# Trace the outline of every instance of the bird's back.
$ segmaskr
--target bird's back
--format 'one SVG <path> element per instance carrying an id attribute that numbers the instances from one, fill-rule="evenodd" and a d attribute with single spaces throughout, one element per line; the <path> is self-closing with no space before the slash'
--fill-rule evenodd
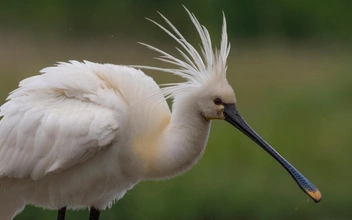
<path id="1" fill-rule="evenodd" d="M 147 76 L 141 71 L 128 67 L 109 64 L 99 64 L 88 62 L 81 63 L 74 60 L 69 63 L 60 63 L 56 66 L 43 69 L 42 74 L 28 78 L 22 81 L 18 89 L 12 92 L 7 101 L 0 109 L 0 116 L 4 116 L 0 122 L 0 179 L 4 177 L 17 178 L 23 178 L 29 176 L 35 180 L 39 179 L 52 172 L 59 172 L 84 161 L 125 134 L 127 126 L 136 136 L 143 131 L 152 132 L 159 129 L 170 117 L 170 111 L 158 86 L 153 79 Z"/>

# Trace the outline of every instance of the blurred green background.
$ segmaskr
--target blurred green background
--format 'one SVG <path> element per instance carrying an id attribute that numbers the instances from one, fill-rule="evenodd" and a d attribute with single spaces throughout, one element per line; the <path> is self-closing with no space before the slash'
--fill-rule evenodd
<path id="1" fill-rule="evenodd" d="M 102 212 L 101 220 L 126 219 L 338 219 L 352 219 L 352 73 L 352 25 L 352 0 L 333 1 L 275 0 L 268 1 L 254 0 L 196 0 L 192 1 L 128 0 L 117 1 L 73 0 L 30 1 L 6 0 L 0 3 L 0 103 L 4 102 L 9 92 L 16 88 L 21 79 L 37 74 L 40 69 L 60 61 L 74 60 L 88 60 L 102 63 L 164 65 L 150 58 L 157 55 L 137 44 L 136 41 L 146 42 L 168 51 L 174 51 L 175 43 L 154 25 L 143 18 L 148 17 L 163 23 L 156 11 L 163 12 L 195 45 L 199 42 L 195 30 L 181 5 L 187 6 L 209 30 L 215 45 L 220 37 L 222 10 L 226 13 L 232 50 L 228 62 L 228 77 L 235 90 L 238 100 L 238 107 L 242 115 L 255 130 L 320 189 L 323 195 L 322 203 L 316 204 L 305 195 L 282 167 L 255 144 L 227 123 L 219 121 L 214 121 L 206 152 L 199 164 L 186 174 L 171 180 L 154 182 L 142 182 L 129 192 L 109 210 Z M 56 219 L 56 212 L 28 206 L 15 220 Z M 167 74 L 147 71 L 158 83 L 173 82 L 178 79 Z M 88 219 L 88 211 L 68 211 L 66 219 Z"/>

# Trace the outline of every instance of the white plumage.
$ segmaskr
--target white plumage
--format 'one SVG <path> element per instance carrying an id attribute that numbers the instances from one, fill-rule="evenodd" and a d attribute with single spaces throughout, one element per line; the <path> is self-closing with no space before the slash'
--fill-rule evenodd
<path id="1" fill-rule="evenodd" d="M 227 40 L 226 23 L 224 19 L 220 49 L 214 52 L 208 31 L 187 11 L 199 34 L 202 42 L 201 55 L 186 40 L 168 20 L 162 16 L 175 34 L 156 23 L 182 46 L 181 55 L 185 61 L 176 58 L 152 46 L 146 46 L 161 53 L 160 60 L 176 65 L 178 68 L 174 69 L 140 66 L 135 67 L 157 70 L 172 73 L 185 78 L 187 82 L 165 85 L 161 90 L 153 79 L 145 75 L 142 71 L 125 66 L 72 61 L 43 69 L 40 75 L 31 77 L 20 82 L 19 88 L 10 94 L 5 104 L 0 107 L 0 153 L 0 215 L 3 220 L 11 219 L 28 204 L 50 209 L 59 209 L 66 206 L 73 209 L 92 207 L 99 210 L 103 210 L 117 200 L 123 197 L 125 193 L 141 180 L 169 178 L 187 171 L 196 163 L 204 151 L 208 136 L 212 119 L 224 119 L 234 125 L 264 148 L 271 148 L 259 142 L 260 138 L 248 127 L 243 128 L 243 121 L 234 106 L 236 102 L 235 95 L 226 78 L 226 61 L 230 48 Z M 173 98 L 172 114 L 163 96 Z M 306 187 L 303 177 L 301 189 Z M 274 156 L 278 161 L 281 156 Z"/>
<path id="2" fill-rule="evenodd" d="M 195 163 L 202 153 L 207 139 L 210 123 L 199 115 L 193 126 L 189 124 L 189 117 L 184 117 L 193 106 L 184 95 L 202 86 L 206 79 L 210 81 L 211 69 L 205 74 L 205 70 L 212 67 L 212 61 L 206 60 L 209 65 L 205 67 L 199 54 L 191 47 L 192 54 L 187 66 L 192 65 L 191 72 L 187 72 L 187 69 L 170 71 L 187 78 L 189 82 L 167 86 L 162 91 L 152 78 L 148 77 L 141 71 L 130 67 L 114 65 L 72 61 L 68 63 L 60 63 L 56 66 L 43 69 L 40 75 L 31 77 L 20 82 L 19 88 L 11 93 L 4 105 L 0 109 L 3 118 L 0 122 L 0 203 L 10 200 L 14 202 L 0 208 L 0 214 L 8 220 L 26 204 L 30 204 L 51 209 L 58 209 L 65 206 L 76 209 L 90 207 L 103 209 L 111 205 L 113 201 L 122 197 L 126 191 L 143 179 L 168 178 L 184 171 Z M 180 96 L 179 101 L 175 100 L 174 106 L 180 106 L 179 111 L 174 110 L 174 116 L 171 120 L 171 113 L 163 95 Z M 211 45 L 204 45 L 207 53 L 211 52 L 209 59 L 213 56 Z M 179 133 L 190 137 L 185 139 L 180 139 Z M 210 43 L 210 38 L 203 38 L 204 43 Z M 186 66 L 185 62 L 177 60 L 181 64 Z M 225 79 L 224 83 L 232 90 Z M 190 61 L 197 57 L 195 63 Z"/>
<path id="3" fill-rule="evenodd" d="M 92 206 L 102 209 L 111 204 L 114 199 L 122 197 L 124 193 L 142 178 L 135 168 L 142 165 L 136 163 L 131 156 L 124 157 L 123 164 L 118 156 L 121 151 L 128 154 L 125 149 L 131 145 L 131 141 L 134 137 L 149 136 L 158 131 L 163 124 L 170 119 L 170 111 L 156 83 L 142 72 L 129 67 L 112 65 L 108 64 L 104 65 L 87 62 L 83 63 L 73 61 L 69 63 L 61 63 L 56 67 L 44 68 L 41 75 L 22 80 L 20 87 L 9 96 L 9 101 L 0 108 L 3 118 L 0 123 L 0 158 L 1 200 L 17 197 L 25 203 L 33 204 L 52 209 L 68 205 L 73 208 L 83 208 Z M 139 102 L 144 96 L 153 91 L 159 91 L 158 95 L 148 102 Z M 132 169 L 134 173 L 130 174 L 128 169 Z M 130 107 L 137 103 L 137 108 Z M 1 214 L 6 210 L 0 209 Z M 95 190 L 99 193 L 97 197 Z"/>

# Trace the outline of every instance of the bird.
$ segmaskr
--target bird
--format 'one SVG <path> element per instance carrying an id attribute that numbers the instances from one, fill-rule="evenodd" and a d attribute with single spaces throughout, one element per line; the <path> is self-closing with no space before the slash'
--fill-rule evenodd
<path id="1" fill-rule="evenodd" d="M 140 181 L 167 179 L 181 175 L 192 168 L 199 161 L 205 150 L 212 120 L 224 120 L 247 136 L 267 152 L 285 168 L 303 191 L 316 202 L 320 201 L 322 196 L 319 190 L 306 178 L 279 154 L 250 127 L 239 113 L 237 100 L 233 89 L 226 77 L 228 56 L 230 52 L 225 14 L 223 12 L 223 21 L 219 48 L 213 47 L 209 32 L 186 7 L 184 7 L 201 40 L 200 51 L 190 44 L 172 23 L 163 15 L 159 13 L 167 27 L 150 20 L 178 43 L 177 50 L 182 58 L 177 58 L 162 50 L 148 44 L 140 43 L 146 47 L 159 53 L 158 60 L 174 66 L 162 68 L 153 66 L 102 64 L 85 61 L 76 61 L 60 62 L 55 65 L 42 69 L 39 74 L 22 80 L 16 90 L 12 91 L 0 109 L 0 215 L 2 220 L 11 220 L 28 205 L 49 209 L 58 210 L 58 220 L 65 220 L 66 209 L 90 209 L 90 220 L 99 220 L 101 211 L 111 207 L 114 202 L 120 199 Z M 142 71 L 159 71 L 179 76 L 184 81 L 159 85 L 149 76 Z M 172 99 L 171 111 L 166 99 Z"/>

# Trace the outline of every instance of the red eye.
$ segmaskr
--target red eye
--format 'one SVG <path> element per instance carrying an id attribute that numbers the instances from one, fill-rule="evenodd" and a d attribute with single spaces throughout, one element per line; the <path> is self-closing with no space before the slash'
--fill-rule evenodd
<path id="1" fill-rule="evenodd" d="M 222 104 L 222 100 L 218 98 L 214 99 L 214 104 L 217 105 L 221 105 Z"/>

